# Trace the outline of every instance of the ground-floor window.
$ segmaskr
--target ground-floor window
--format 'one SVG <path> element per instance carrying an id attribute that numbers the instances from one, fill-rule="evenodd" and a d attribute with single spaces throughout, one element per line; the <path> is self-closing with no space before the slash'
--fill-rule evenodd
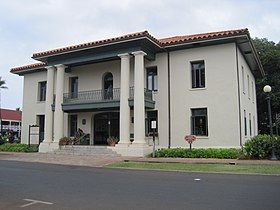
<path id="1" fill-rule="evenodd" d="M 157 135 L 158 131 L 158 112 L 157 110 L 155 111 L 149 111 L 147 112 L 146 125 L 146 135 L 149 136 L 153 135 L 153 129 L 151 127 L 152 121 L 156 121 L 157 127 L 156 126 L 155 132 Z"/>
<path id="2" fill-rule="evenodd" d="M 192 113 L 191 120 L 191 133 L 192 135 L 203 136 L 208 136 L 208 125 L 207 112 L 207 108 L 194 108 L 196 109 L 191 109 L 191 115 Z"/>
<path id="3" fill-rule="evenodd" d="M 246 110 L 244 110 L 244 131 L 246 137 L 247 135 L 247 121 L 246 114 Z"/>
<path id="4" fill-rule="evenodd" d="M 44 135 L 45 119 L 45 115 L 37 115 L 37 123 L 39 127 L 39 142 L 42 142 L 44 139 Z"/>
<path id="5" fill-rule="evenodd" d="M 75 136 L 75 135 L 77 131 L 77 115 L 70 115 L 69 118 L 70 131 L 69 129 L 70 132 L 69 133 L 71 137 Z"/>

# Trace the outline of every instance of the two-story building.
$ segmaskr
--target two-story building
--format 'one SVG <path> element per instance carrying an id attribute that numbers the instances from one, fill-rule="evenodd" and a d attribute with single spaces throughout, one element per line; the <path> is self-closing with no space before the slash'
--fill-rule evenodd
<path id="1" fill-rule="evenodd" d="M 0 108 L 0 133 L 4 136 L 7 132 L 12 131 L 14 135 L 15 138 L 20 138 L 21 134 L 21 117 L 22 113 L 19 109 L 15 110 Z"/>
<path id="2" fill-rule="evenodd" d="M 158 148 L 171 147 L 187 147 L 184 136 L 191 134 L 198 136 L 193 147 L 240 147 L 248 138 L 257 134 L 257 114 L 255 84 L 255 76 L 258 74 L 265 75 L 247 29 L 233 30 L 157 39 L 152 36 L 146 31 L 98 41 L 60 48 L 33 54 L 32 58 L 41 62 L 20 67 L 12 68 L 11 72 L 24 77 L 23 103 L 22 143 L 26 143 L 28 136 L 28 125 L 39 123 L 44 136 L 39 148 L 41 152 L 48 152 L 58 149 L 58 141 L 65 136 L 73 136 L 77 129 L 81 129 L 90 136 L 89 145 L 107 145 L 107 137 L 112 136 L 119 138 L 119 143 L 111 149 L 122 155 L 137 156 L 142 156 L 151 152 L 151 121 L 157 120 L 157 136 L 156 143 Z"/>

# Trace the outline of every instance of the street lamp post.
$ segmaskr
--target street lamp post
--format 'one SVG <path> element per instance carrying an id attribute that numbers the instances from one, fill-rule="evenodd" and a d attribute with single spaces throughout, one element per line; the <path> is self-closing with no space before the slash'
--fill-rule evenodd
<path id="1" fill-rule="evenodd" d="M 264 86 L 263 90 L 266 94 L 267 92 L 267 97 L 266 97 L 268 109 L 269 126 L 270 128 L 270 137 L 272 141 L 272 151 L 271 158 L 269 159 L 273 160 L 277 160 L 277 158 L 275 154 L 275 147 L 274 142 L 272 138 L 273 138 L 273 127 L 272 122 L 271 105 L 270 94 L 269 94 L 271 91 L 271 87 L 269 85 L 265 85 L 267 86 Z"/>

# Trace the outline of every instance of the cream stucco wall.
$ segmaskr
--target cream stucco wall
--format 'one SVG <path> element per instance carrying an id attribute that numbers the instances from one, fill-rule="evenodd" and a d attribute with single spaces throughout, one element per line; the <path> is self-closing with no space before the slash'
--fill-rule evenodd
<path id="1" fill-rule="evenodd" d="M 21 138 L 23 143 L 27 144 L 28 142 L 28 126 L 31 125 L 37 124 L 37 115 L 44 115 L 45 111 L 45 102 L 39 102 L 38 99 L 38 83 L 44 81 L 46 81 L 47 76 L 46 71 L 42 72 L 40 72 L 29 74 L 25 74 L 24 76 L 23 97 L 23 101 L 22 122 L 22 134 Z M 38 138 L 38 137 L 33 136 L 32 138 L 31 136 L 31 143 L 35 143 L 35 138 L 39 139 Z"/>
<path id="2" fill-rule="evenodd" d="M 188 146 L 184 140 L 184 136 L 191 133 L 191 108 L 207 108 L 208 116 L 208 137 L 198 137 L 198 140 L 192 145 L 195 147 L 239 147 L 239 123 L 238 119 L 239 115 L 238 111 L 237 76 L 235 57 L 235 44 L 228 44 L 204 47 L 175 51 L 170 53 L 171 77 L 171 113 L 172 119 L 171 126 L 172 140 L 171 147 Z M 205 69 L 206 87 L 201 89 L 191 89 L 191 61 L 205 60 Z"/>
<path id="3" fill-rule="evenodd" d="M 240 86 L 240 93 L 241 121 L 241 128 L 242 144 L 251 137 L 257 135 L 258 133 L 257 112 L 256 93 L 255 78 L 250 69 L 250 68 L 244 58 L 239 49 L 238 50 L 238 63 Z M 244 109 L 246 111 L 247 131 L 247 135 L 245 135 Z M 251 136 L 250 133 L 250 129 L 249 114 L 251 114 Z M 243 78 L 242 74 L 244 74 L 244 81 L 243 83 Z M 249 89 L 248 86 L 248 77 L 249 79 Z"/>

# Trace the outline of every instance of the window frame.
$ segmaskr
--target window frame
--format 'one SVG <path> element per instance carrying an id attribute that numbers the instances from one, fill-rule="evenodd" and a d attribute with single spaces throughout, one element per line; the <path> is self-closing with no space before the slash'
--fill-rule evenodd
<path id="1" fill-rule="evenodd" d="M 69 137 L 74 137 L 76 133 L 78 129 L 78 115 L 76 114 L 73 114 L 69 115 Z M 72 119 L 74 116 L 76 119 L 76 131 L 73 131 L 74 133 L 72 133 Z M 71 134 L 75 134 L 73 135 Z"/>
<path id="2" fill-rule="evenodd" d="M 146 130 L 145 128 L 146 132 L 147 137 L 148 136 L 152 136 L 153 134 L 153 130 L 151 128 L 151 122 L 154 121 L 154 117 L 149 117 L 149 114 L 148 113 L 156 113 L 155 119 L 156 121 L 156 126 L 157 124 L 155 131 L 156 136 L 158 136 L 158 110 L 153 110 L 151 111 L 147 111 L 147 115 L 146 120 L 145 118 Z"/>
<path id="3" fill-rule="evenodd" d="M 206 88 L 206 64 L 205 60 L 197 60 L 195 61 L 190 61 L 190 66 L 191 72 L 190 70 L 191 74 L 190 72 L 191 78 L 191 89 L 202 89 Z M 202 68 L 201 68 L 198 70 L 196 68 L 196 70 L 192 67 L 196 64 L 201 64 L 202 62 L 204 66 L 203 71 L 202 70 Z M 196 74 L 197 70 L 199 73 L 198 72 L 199 78 L 199 84 L 197 87 L 196 81 L 197 83 L 196 78 Z M 204 86 L 201 84 L 203 83 L 201 77 L 204 74 Z M 203 73 L 202 75 L 202 73 L 200 72 L 204 72 Z"/>
<path id="4" fill-rule="evenodd" d="M 158 73 L 157 66 L 153 66 L 151 67 L 147 67 L 146 70 L 146 89 L 152 91 L 157 92 L 158 90 Z M 151 74 L 152 80 L 152 86 L 150 90 L 149 88 L 149 75 L 150 77 L 149 73 L 151 72 L 154 74 Z M 156 83 L 155 81 L 156 79 Z"/>
<path id="5" fill-rule="evenodd" d="M 208 137 L 209 135 L 209 130 L 208 109 L 207 107 L 200 107 L 202 108 L 198 107 L 200 108 L 191 108 L 190 111 L 191 115 L 190 119 L 191 123 L 190 121 L 191 131 L 191 135 L 195 135 L 201 137 Z M 197 134 L 196 135 L 194 123 L 195 123 L 195 118 L 197 117 L 205 117 L 205 122 L 206 120 L 205 127 L 206 125 L 205 130 L 206 135 L 205 133 L 205 135 Z M 206 115 L 199 115 L 193 116 L 193 111 L 195 110 L 206 110 Z"/>
<path id="6" fill-rule="evenodd" d="M 247 121 L 246 110 L 244 110 L 244 134 L 246 138 L 248 134 L 247 129 Z"/>
<path id="7" fill-rule="evenodd" d="M 244 68 L 245 67 L 241 66 L 241 72 L 242 76 L 241 74 L 242 80 L 242 89 L 244 95 L 245 93 L 245 77 Z"/>
<path id="8" fill-rule="evenodd" d="M 47 81 L 41 81 L 39 82 L 38 83 L 38 94 L 37 101 L 40 102 L 45 102 L 46 100 L 47 83 Z M 42 84 L 44 84 L 45 87 L 43 91 L 42 90 L 42 86 L 43 88 Z"/>
<path id="9" fill-rule="evenodd" d="M 76 76 L 72 76 L 74 77 L 69 77 L 69 91 L 71 98 L 76 98 L 78 97 L 78 83 L 79 85 L 78 77 Z M 77 90 L 75 91 L 72 90 L 74 82 L 72 81 L 76 80 L 77 87 L 76 88 Z"/>

